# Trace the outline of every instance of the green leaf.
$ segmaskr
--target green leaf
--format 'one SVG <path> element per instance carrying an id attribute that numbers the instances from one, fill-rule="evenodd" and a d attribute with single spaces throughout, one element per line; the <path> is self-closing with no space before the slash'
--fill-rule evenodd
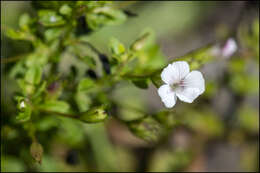
<path id="1" fill-rule="evenodd" d="M 117 39 L 113 38 L 110 40 L 109 46 L 110 50 L 111 50 L 112 54 L 119 55 L 123 54 L 125 52 L 125 48 L 123 44 L 118 41 Z"/>
<path id="2" fill-rule="evenodd" d="M 237 117 L 238 119 L 238 125 L 246 131 L 250 133 L 255 133 L 256 135 L 259 131 L 259 112 L 255 109 L 252 108 L 248 106 L 244 106 L 240 108 L 239 108 Z"/>
<path id="3" fill-rule="evenodd" d="M 86 18 L 88 25 L 91 29 L 95 30 L 101 28 L 102 26 L 109 25 L 117 25 L 122 23 L 126 20 L 126 16 L 122 11 L 110 8 L 111 7 L 106 6 L 106 7 L 95 8 L 93 12 L 89 13 L 87 13 Z"/>
<path id="4" fill-rule="evenodd" d="M 93 57 L 89 56 L 85 56 L 82 58 L 83 60 L 90 68 L 95 69 L 96 67 L 96 63 Z"/>
<path id="5" fill-rule="evenodd" d="M 148 83 L 147 79 L 135 79 L 131 81 L 133 82 L 132 83 L 139 88 L 143 89 L 147 89 L 148 87 Z"/>
<path id="6" fill-rule="evenodd" d="M 161 112 L 160 112 L 154 115 L 154 118 L 163 125 L 167 127 L 167 128 L 171 128 L 176 125 L 178 124 L 178 118 L 177 120 L 176 115 L 171 112 L 167 111 L 163 111 Z"/>
<path id="7" fill-rule="evenodd" d="M 81 80 L 78 85 L 77 91 L 81 92 L 85 92 L 92 88 L 94 85 L 94 81 L 88 78 L 85 78 Z"/>
<path id="8" fill-rule="evenodd" d="M 162 137 L 164 133 L 164 129 L 163 128 L 157 121 L 150 117 L 146 117 L 146 118 L 140 120 L 134 121 L 128 123 L 128 126 L 132 132 L 133 133 L 137 136 L 147 141 L 152 142 L 156 142 Z"/>
<path id="9" fill-rule="evenodd" d="M 45 91 L 47 83 L 48 82 L 44 81 L 40 84 L 41 85 L 36 88 L 36 92 L 34 93 L 33 98 L 37 98 L 38 97 Z"/>
<path id="10" fill-rule="evenodd" d="M 58 38 L 59 38 L 62 33 L 62 29 L 60 28 L 49 28 L 51 29 L 47 29 L 44 33 L 45 39 L 48 41 L 52 41 Z"/>
<path id="11" fill-rule="evenodd" d="M 39 84 L 41 79 L 42 73 L 42 69 L 40 67 L 36 66 L 34 67 L 32 67 L 26 72 L 25 77 L 25 81 L 31 84 Z"/>
<path id="12" fill-rule="evenodd" d="M 82 112 L 87 111 L 89 109 L 91 102 L 91 100 L 88 95 L 87 96 L 85 92 L 78 92 L 76 93 L 74 98 L 81 113 Z"/>
<path id="13" fill-rule="evenodd" d="M 104 106 L 99 106 L 101 107 L 97 107 L 93 108 L 86 112 L 80 114 L 78 118 L 80 120 L 87 123 L 95 123 L 104 121 L 107 117 L 107 114 L 104 109 Z"/>
<path id="14" fill-rule="evenodd" d="M 70 110 L 70 106 L 67 102 L 63 101 L 55 100 L 48 100 L 43 104 L 39 105 L 39 108 L 44 110 L 47 111 L 51 111 L 59 113 L 68 113 Z"/>
<path id="15" fill-rule="evenodd" d="M 26 66 L 30 68 L 36 66 L 42 66 L 46 65 L 48 61 L 48 57 L 50 53 L 49 49 L 44 45 L 39 45 L 35 51 L 33 53 L 29 54 L 25 61 Z"/>
<path id="16" fill-rule="evenodd" d="M 43 152 L 43 149 L 41 144 L 35 141 L 31 144 L 30 148 L 30 152 L 35 161 L 36 161 L 41 164 Z"/>
<path id="17" fill-rule="evenodd" d="M 19 87 L 21 88 L 24 95 L 28 95 L 32 94 L 35 90 L 35 88 L 33 84 L 28 83 L 23 79 L 18 79 L 17 82 Z"/>
<path id="18" fill-rule="evenodd" d="M 24 66 L 24 62 L 22 61 L 18 61 L 11 69 L 10 73 L 9 74 L 10 78 L 14 78 L 19 74 L 25 74 L 26 70 L 26 68 Z"/>
<path id="19" fill-rule="evenodd" d="M 204 110 L 202 109 L 198 111 L 196 110 L 194 110 L 190 109 L 192 110 L 187 110 L 184 115 L 185 115 L 183 120 L 181 121 L 186 123 L 184 124 L 186 125 L 195 131 L 200 134 L 203 134 L 209 136 L 218 136 L 222 135 L 224 131 L 223 122 L 220 120 L 218 116 L 214 114 L 215 113 L 209 110 Z"/>
<path id="20" fill-rule="evenodd" d="M 71 14 L 72 10 L 70 6 L 66 4 L 64 4 L 64 6 L 63 4 L 59 10 L 60 14 L 68 16 L 72 15 Z"/>
<path id="21" fill-rule="evenodd" d="M 7 37 L 8 37 L 15 40 L 24 40 L 33 41 L 35 40 L 34 36 L 29 33 L 22 31 L 15 31 L 14 29 L 8 28 L 10 29 L 7 29 L 6 33 L 5 33 Z"/>
<path id="22" fill-rule="evenodd" d="M 22 17 L 19 18 L 19 27 L 23 30 L 29 30 L 29 24 L 31 19 L 29 15 L 28 14 L 24 14 L 20 16 Z"/>
<path id="23" fill-rule="evenodd" d="M 57 15 L 55 11 L 47 10 L 40 10 L 39 12 L 38 10 L 39 21 L 41 24 L 47 27 L 59 26 L 65 24 L 65 21 L 62 16 Z"/>
<path id="24" fill-rule="evenodd" d="M 158 72 L 156 73 L 151 76 L 151 80 L 154 85 L 158 88 L 162 85 L 163 85 L 163 81 L 161 79 L 160 72 Z"/>

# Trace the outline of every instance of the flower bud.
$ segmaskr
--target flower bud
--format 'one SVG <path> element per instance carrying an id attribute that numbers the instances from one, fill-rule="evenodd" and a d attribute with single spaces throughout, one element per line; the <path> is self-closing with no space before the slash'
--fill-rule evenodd
<path id="1" fill-rule="evenodd" d="M 41 164 L 42 159 L 43 149 L 40 143 L 39 143 L 35 141 L 31 144 L 30 148 L 30 152 L 35 161 L 36 161 Z"/>
<path id="2" fill-rule="evenodd" d="M 100 107 L 93 108 L 86 112 L 81 113 L 79 117 L 78 116 L 79 120 L 80 120 L 87 123 L 95 123 L 104 121 L 104 120 L 107 116 L 107 114 L 102 106 Z"/>

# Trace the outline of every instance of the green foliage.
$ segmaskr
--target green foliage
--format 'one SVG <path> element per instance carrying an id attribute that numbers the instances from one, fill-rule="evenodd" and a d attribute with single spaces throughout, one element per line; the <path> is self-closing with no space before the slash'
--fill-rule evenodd
<path id="1" fill-rule="evenodd" d="M 42 10 L 38 11 L 39 20 L 40 24 L 41 24 L 46 27 L 50 27 L 59 26 L 65 24 L 65 21 L 62 16 L 59 16 L 55 11 L 47 10 Z"/>
<path id="2" fill-rule="evenodd" d="M 127 19 L 126 13 L 122 10 L 111 6 L 112 2 L 102 1 L 54 1 L 46 2 L 32 2 L 38 15 L 34 16 L 27 14 L 20 15 L 18 31 L 8 27 L 5 35 L 11 39 L 29 41 L 32 46 L 31 52 L 22 56 L 12 67 L 8 76 L 17 82 L 19 89 L 14 95 L 17 106 L 16 121 L 21 123 L 23 128 L 32 141 L 30 148 L 32 158 L 39 163 L 46 162 L 54 170 L 58 170 L 48 154 L 42 153 L 45 146 L 39 143 L 36 138 L 46 139 L 43 135 L 56 138 L 56 130 L 59 134 L 57 139 L 68 143 L 72 146 L 78 146 L 80 142 L 85 141 L 85 133 L 91 140 L 91 144 L 100 169 L 116 171 L 115 164 L 115 159 L 109 160 L 106 155 L 114 155 L 112 147 L 107 148 L 108 142 L 102 122 L 107 122 L 115 117 L 123 124 L 136 136 L 150 143 L 158 143 L 162 141 L 169 131 L 182 127 L 204 137 L 218 137 L 224 134 L 225 125 L 214 111 L 204 108 L 209 106 L 208 99 L 215 96 L 220 86 L 214 81 L 206 81 L 206 91 L 200 101 L 194 103 L 194 107 L 178 107 L 179 111 L 167 110 L 162 110 L 155 113 L 145 113 L 145 105 L 139 104 L 136 96 L 112 98 L 113 92 L 122 84 L 129 84 L 138 89 L 148 89 L 151 83 L 158 89 L 163 83 L 160 76 L 163 69 L 169 63 L 182 60 L 189 62 L 190 70 L 199 69 L 208 63 L 220 58 L 212 53 L 217 44 L 213 43 L 194 50 L 182 56 L 167 61 L 156 41 L 155 33 L 151 29 L 146 29 L 133 39 L 129 46 L 123 43 L 120 38 L 111 38 L 107 47 L 107 52 L 94 46 L 89 40 L 90 34 L 103 28 L 124 23 Z M 259 83 L 255 76 L 247 76 L 249 61 L 233 57 L 228 63 L 227 76 L 224 81 L 233 92 L 238 95 L 258 93 Z M 151 170 L 161 170 L 160 165 L 166 163 L 171 166 L 164 169 L 166 171 L 175 171 L 184 169 L 191 161 L 191 153 L 185 150 L 181 151 L 175 150 L 170 153 L 161 152 L 165 160 L 155 160 Z M 255 21 L 252 25 L 252 36 L 248 32 L 248 28 L 239 28 L 238 36 L 245 54 L 253 55 L 259 64 L 259 21 Z M 241 108 L 238 113 L 237 124 L 250 133 L 257 133 L 260 124 L 255 123 L 258 119 L 256 112 L 248 108 Z M 7 157 L 14 165 L 5 165 L 4 170 L 24 170 L 22 163 Z M 5 129 L 8 133 L 4 134 L 11 139 L 20 136 L 18 132 L 14 133 L 8 125 Z M 43 166 L 37 169 L 44 171 L 50 169 Z M 135 106 L 125 104 L 129 101 L 134 102 Z M 128 95 L 127 90 L 120 95 Z M 100 135 L 103 140 L 95 136 Z"/>

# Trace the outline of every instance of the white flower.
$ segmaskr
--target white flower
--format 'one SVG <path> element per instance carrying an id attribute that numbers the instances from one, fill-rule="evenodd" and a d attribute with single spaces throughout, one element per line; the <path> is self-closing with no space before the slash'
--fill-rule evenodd
<path id="1" fill-rule="evenodd" d="M 170 108 L 174 106 L 177 100 L 177 96 L 181 101 L 192 103 L 194 99 L 196 99 L 199 95 L 203 93 L 205 89 L 205 82 L 201 72 L 195 70 L 190 72 L 188 63 L 184 61 L 179 61 L 168 65 L 166 68 L 164 68 L 161 74 L 161 78 L 166 83 L 158 89 L 158 93 L 161 98 L 162 101 L 167 108 Z"/>

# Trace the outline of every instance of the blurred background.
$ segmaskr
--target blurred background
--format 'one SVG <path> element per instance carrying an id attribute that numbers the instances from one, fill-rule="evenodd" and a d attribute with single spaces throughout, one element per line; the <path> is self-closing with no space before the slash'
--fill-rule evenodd
<path id="1" fill-rule="evenodd" d="M 9 78 L 7 74 L 14 63 L 1 63 L 1 163 L 2 171 L 148 171 L 259 171 L 259 41 L 259 1 L 209 1 L 205 2 L 195 1 L 178 2 L 164 1 L 157 2 L 139 1 L 128 1 L 124 2 L 115 2 L 115 6 L 128 10 L 138 16 L 129 18 L 126 23 L 118 26 L 109 26 L 101 29 L 90 36 L 90 42 L 104 52 L 108 52 L 107 44 L 112 36 L 117 38 L 127 46 L 146 28 L 154 29 L 156 36 L 156 41 L 160 47 L 163 54 L 168 60 L 175 58 L 215 40 L 218 36 L 231 30 L 233 38 L 237 41 L 238 49 L 236 53 L 228 59 L 222 58 L 204 66 L 201 70 L 205 77 L 206 83 L 206 91 L 195 103 L 189 105 L 183 102 L 178 102 L 174 109 L 182 111 L 189 115 L 187 122 L 191 128 L 182 127 L 174 128 L 165 140 L 155 145 L 146 142 L 136 137 L 123 125 L 114 119 L 110 119 L 103 123 L 89 125 L 65 118 L 50 119 L 46 117 L 38 126 L 39 132 L 37 137 L 44 148 L 44 152 L 42 164 L 33 162 L 29 152 L 30 140 L 22 129 L 20 124 L 12 124 L 9 117 L 15 116 L 15 104 L 12 98 L 14 92 L 17 88 L 15 81 Z M 22 42 L 17 42 L 4 37 L 3 25 L 18 28 L 18 20 L 20 15 L 26 12 L 32 13 L 33 9 L 29 1 L 1 1 L 1 59 L 13 57 L 30 51 L 30 46 Z M 111 97 L 135 108 L 151 113 L 165 109 L 157 93 L 157 89 L 151 84 L 147 90 L 139 89 L 127 83 L 122 83 L 112 92 Z M 130 119 L 137 113 L 126 110 L 119 110 L 121 115 Z M 257 38 L 254 32 L 258 31 Z M 243 28 L 241 32 L 236 30 Z"/>

